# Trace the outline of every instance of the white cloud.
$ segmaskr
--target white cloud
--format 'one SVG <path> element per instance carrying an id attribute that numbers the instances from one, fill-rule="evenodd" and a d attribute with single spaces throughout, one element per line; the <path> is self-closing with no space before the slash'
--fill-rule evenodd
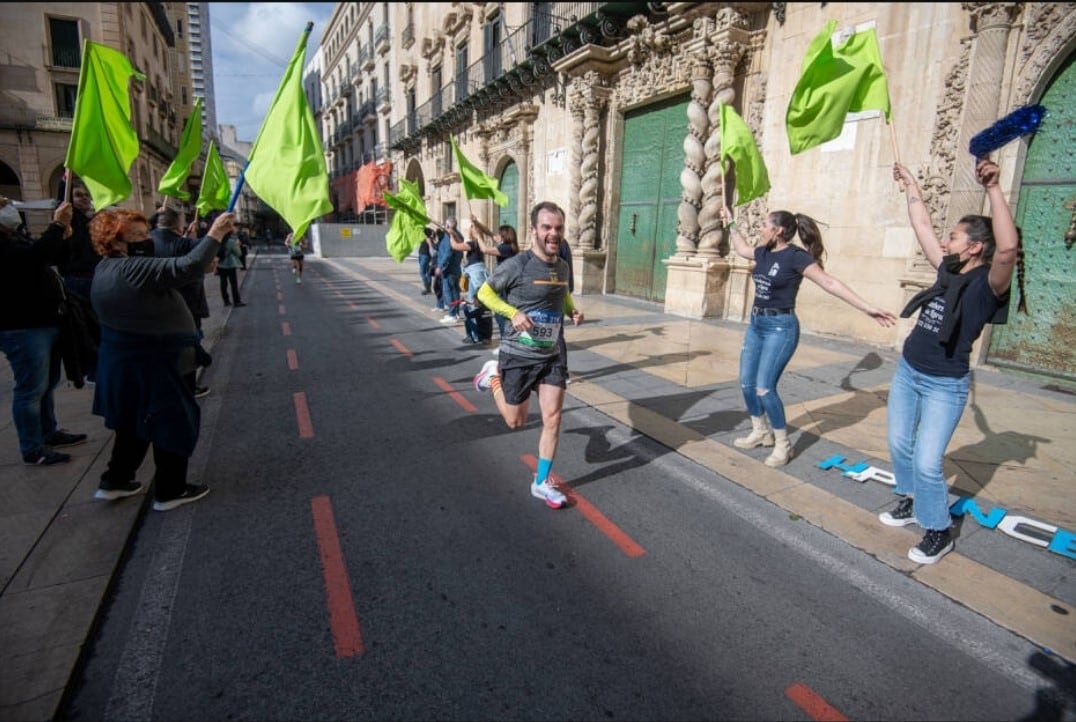
<path id="1" fill-rule="evenodd" d="M 217 3 L 209 4 L 217 120 L 219 124 L 236 125 L 239 140 L 253 141 L 306 23 L 313 20 L 314 26 L 307 44 L 307 61 L 318 44 L 336 3 Z"/>

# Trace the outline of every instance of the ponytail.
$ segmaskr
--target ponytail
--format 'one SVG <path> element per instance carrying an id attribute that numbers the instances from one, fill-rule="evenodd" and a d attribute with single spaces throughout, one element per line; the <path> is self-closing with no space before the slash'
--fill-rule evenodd
<path id="1" fill-rule="evenodd" d="M 769 215 L 773 222 L 779 229 L 780 236 L 786 243 L 790 243 L 794 235 L 798 235 L 804 247 L 810 254 L 820 268 L 824 268 L 823 263 L 825 252 L 822 241 L 821 233 L 815 220 L 804 214 L 797 213 L 793 214 L 787 211 L 774 211 Z"/>
<path id="2" fill-rule="evenodd" d="M 1028 314 L 1025 289 L 1025 251 L 1024 251 L 1022 230 L 1017 225 L 1017 249 L 1016 260 L 1017 282 L 1017 290 L 1019 295 L 1019 299 L 1016 312 Z"/>

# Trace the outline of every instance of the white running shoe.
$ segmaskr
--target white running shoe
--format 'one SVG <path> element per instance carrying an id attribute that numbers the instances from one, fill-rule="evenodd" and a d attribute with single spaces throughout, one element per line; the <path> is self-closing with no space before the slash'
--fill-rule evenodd
<path id="1" fill-rule="evenodd" d="M 474 378 L 474 386 L 477 391 L 484 391 L 490 388 L 492 377 L 497 376 L 499 371 L 497 360 L 492 359 L 484 363 L 479 373 Z"/>
<path id="2" fill-rule="evenodd" d="M 549 507 L 556 509 L 563 508 L 567 503 L 567 497 L 557 489 L 548 478 L 543 484 L 531 484 L 531 492 L 534 497 L 544 500 Z"/>

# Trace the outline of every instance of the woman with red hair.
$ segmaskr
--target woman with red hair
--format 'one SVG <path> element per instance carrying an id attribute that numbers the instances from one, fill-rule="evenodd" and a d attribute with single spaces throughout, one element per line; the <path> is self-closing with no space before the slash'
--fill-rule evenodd
<path id="1" fill-rule="evenodd" d="M 102 329 L 93 410 L 115 434 L 112 454 L 95 495 L 98 499 L 114 500 L 142 492 L 142 484 L 133 480 L 151 445 L 154 453 L 154 510 L 165 511 L 202 498 L 210 491 L 208 485 L 187 483 L 187 467 L 200 433 L 200 409 L 184 376 L 195 368 L 195 349 L 199 341 L 193 316 L 178 289 L 208 270 L 224 237 L 234 230 L 234 213 L 218 215 L 207 235 L 185 256 L 155 258 L 147 219 L 139 212 L 122 209 L 99 211 L 89 228 L 94 247 L 103 258 L 96 268 L 90 296 Z"/>

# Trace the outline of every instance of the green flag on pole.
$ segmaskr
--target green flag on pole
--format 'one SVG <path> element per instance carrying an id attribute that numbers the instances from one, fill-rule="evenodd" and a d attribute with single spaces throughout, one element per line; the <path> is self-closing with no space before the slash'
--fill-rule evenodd
<path id="1" fill-rule="evenodd" d="M 190 193 L 183 187 L 189 177 L 193 164 L 200 154 L 202 146 L 202 98 L 198 96 L 184 127 L 177 155 L 160 181 L 158 188 L 158 193 L 185 201 L 189 200 Z"/>
<path id="2" fill-rule="evenodd" d="M 765 194 L 771 188 L 767 169 L 750 129 L 743 119 L 729 105 L 720 104 L 720 122 L 721 164 L 724 172 L 726 159 L 731 158 L 735 164 L 735 177 L 737 196 L 736 205 L 741 205 Z"/>
<path id="3" fill-rule="evenodd" d="M 140 149 L 138 136 L 131 124 L 129 81 L 132 76 L 142 82 L 146 77 L 134 69 L 129 60 L 117 50 L 84 39 L 80 75 L 70 140 L 64 165 L 79 176 L 89 191 L 96 208 L 102 209 L 128 198 L 133 187 L 127 174 Z"/>
<path id="4" fill-rule="evenodd" d="M 300 38 L 267 114 L 252 147 L 244 174 L 245 180 L 262 200 L 280 214 L 292 229 L 294 238 L 303 238 L 311 221 L 334 210 L 329 195 L 329 181 L 319 131 L 306 98 L 302 80 L 307 40 L 313 23 L 309 23 Z"/>
<path id="5" fill-rule="evenodd" d="M 388 205 L 396 211 L 391 222 L 389 231 L 386 237 L 386 249 L 391 257 L 399 263 L 409 256 L 417 245 L 425 239 L 424 226 L 429 223 L 428 212 L 418 190 L 417 184 L 401 178 L 399 192 L 394 195 L 385 191 L 383 195 Z"/>
<path id="6" fill-rule="evenodd" d="M 467 199 L 492 199 L 498 206 L 507 207 L 509 200 L 507 195 L 499 190 L 499 184 L 495 179 L 487 175 L 475 166 L 463 155 L 455 141 L 454 137 L 450 136 L 450 140 L 459 168 L 462 183 Z"/>
<path id="7" fill-rule="evenodd" d="M 204 169 L 200 191 L 196 206 L 199 214 L 204 216 L 213 210 L 222 210 L 228 207 L 231 191 L 230 182 L 214 142 L 211 139 Z"/>
<path id="8" fill-rule="evenodd" d="M 874 109 L 883 111 L 887 124 L 892 116 L 887 82 L 874 27 L 856 33 L 834 49 L 831 39 L 837 26 L 832 19 L 810 43 L 804 62 L 801 76 L 791 97 L 786 114 L 786 128 L 791 151 L 794 155 L 840 136 L 847 113 Z"/>

